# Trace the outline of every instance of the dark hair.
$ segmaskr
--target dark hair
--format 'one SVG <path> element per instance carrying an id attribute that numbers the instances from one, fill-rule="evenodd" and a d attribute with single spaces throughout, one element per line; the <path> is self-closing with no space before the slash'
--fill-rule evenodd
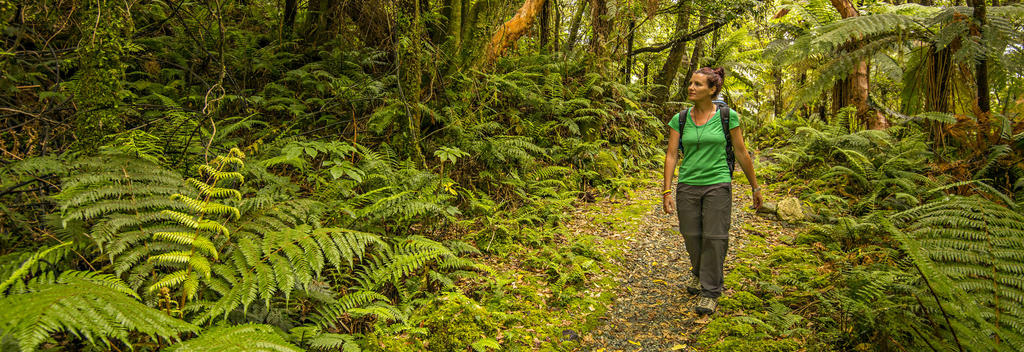
<path id="1" fill-rule="evenodd" d="M 721 91 L 723 83 L 725 76 L 725 70 L 722 68 L 716 68 L 704 67 L 694 72 L 703 75 L 707 77 L 707 82 L 709 86 L 715 88 L 715 93 L 714 91 L 713 96 L 718 96 Z"/>

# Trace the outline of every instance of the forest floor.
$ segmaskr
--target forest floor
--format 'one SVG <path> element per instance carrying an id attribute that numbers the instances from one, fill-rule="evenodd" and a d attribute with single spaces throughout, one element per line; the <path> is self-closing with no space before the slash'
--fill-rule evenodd
<path id="1" fill-rule="evenodd" d="M 581 207 L 568 227 L 574 231 L 589 231 L 593 234 L 622 243 L 622 257 L 616 259 L 621 270 L 616 274 L 615 280 L 618 284 L 615 298 L 598 324 L 581 337 L 581 351 L 696 351 L 703 350 L 699 336 L 707 324 L 724 313 L 720 311 L 708 316 L 700 316 L 692 311 L 697 297 L 686 293 L 684 284 L 690 278 L 688 258 L 675 214 L 667 214 L 661 209 L 660 180 L 648 183 L 625 200 L 604 200 L 587 207 Z M 736 182 L 733 187 L 733 211 L 728 254 L 725 265 L 726 275 L 737 265 L 755 265 L 756 258 L 736 257 L 750 243 L 752 237 L 756 237 L 758 243 L 779 243 L 782 236 L 791 236 L 794 230 L 791 225 L 756 215 L 751 208 L 750 186 Z M 734 288 L 727 284 L 722 297 L 729 297 Z M 772 201 L 772 195 L 765 193 L 766 201 Z"/>

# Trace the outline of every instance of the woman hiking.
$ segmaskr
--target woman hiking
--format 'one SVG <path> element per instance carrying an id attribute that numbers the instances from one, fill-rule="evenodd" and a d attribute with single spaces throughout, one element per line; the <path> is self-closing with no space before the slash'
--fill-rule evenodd
<path id="1" fill-rule="evenodd" d="M 699 295 L 695 310 L 699 314 L 711 314 L 717 309 L 717 299 L 723 291 L 723 266 L 727 251 L 731 216 L 731 198 L 732 160 L 737 160 L 752 188 L 754 209 L 760 208 L 762 201 L 761 193 L 743 137 L 738 115 L 722 103 L 717 104 L 713 100 L 721 92 L 725 74 L 724 69 L 704 67 L 694 73 L 688 87 L 688 99 L 694 103 L 693 107 L 674 116 L 668 124 L 671 128 L 665 162 L 663 190 L 663 206 L 666 213 L 677 210 L 680 231 L 684 237 L 685 246 L 690 259 L 692 278 L 687 285 L 687 292 Z M 673 196 L 672 177 L 678 163 L 677 186 Z M 722 111 L 727 111 L 727 115 L 721 116 Z M 727 153 L 734 153 L 735 159 Z M 728 129 L 722 127 L 724 122 Z"/>

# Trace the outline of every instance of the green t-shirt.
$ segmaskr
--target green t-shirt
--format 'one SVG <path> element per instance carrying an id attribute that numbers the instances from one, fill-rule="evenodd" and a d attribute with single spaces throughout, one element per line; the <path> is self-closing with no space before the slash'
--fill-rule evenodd
<path id="1" fill-rule="evenodd" d="M 691 114 L 686 119 L 680 142 L 684 149 L 681 163 L 679 163 L 678 182 L 694 186 L 701 186 L 731 182 L 731 175 L 728 165 L 725 145 L 726 141 L 718 111 L 704 125 L 698 126 L 694 123 Z M 740 120 L 735 110 L 730 109 L 729 130 L 739 127 Z M 675 114 L 668 125 L 676 131 L 680 131 L 679 124 L 680 114 Z"/>

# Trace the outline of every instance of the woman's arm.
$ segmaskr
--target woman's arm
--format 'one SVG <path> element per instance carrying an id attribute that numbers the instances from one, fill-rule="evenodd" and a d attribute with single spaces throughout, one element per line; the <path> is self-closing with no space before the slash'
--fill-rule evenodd
<path id="1" fill-rule="evenodd" d="M 679 145 L 680 133 L 674 129 L 670 128 L 668 148 L 666 152 L 663 185 L 662 189 L 663 207 L 665 212 L 670 214 L 674 211 L 675 205 L 675 198 L 671 191 L 674 172 L 677 165 Z"/>
<path id="2" fill-rule="evenodd" d="M 734 127 L 730 131 L 735 157 L 739 163 L 753 191 L 753 205 L 755 209 L 761 208 L 762 198 L 760 190 L 760 186 L 757 180 L 750 156 L 748 152 L 743 139 L 741 127 Z"/>

